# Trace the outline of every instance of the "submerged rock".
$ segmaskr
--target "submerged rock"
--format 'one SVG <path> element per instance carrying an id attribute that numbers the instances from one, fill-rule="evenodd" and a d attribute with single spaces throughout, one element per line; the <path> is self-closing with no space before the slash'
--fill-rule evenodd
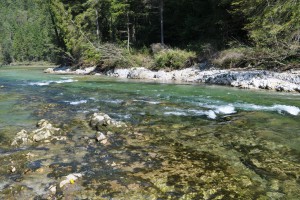
<path id="1" fill-rule="evenodd" d="M 16 168 L 13 166 L 11 166 L 11 171 L 10 169 L 11 173 L 12 173 L 16 172 Z"/>
<path id="2" fill-rule="evenodd" d="M 105 134 L 101 132 L 97 132 L 96 135 L 96 140 L 102 144 L 104 144 L 104 145 L 108 143 L 108 139 L 106 135 Z"/>
<path id="3" fill-rule="evenodd" d="M 52 185 L 48 188 L 51 193 L 54 194 L 56 193 L 57 189 L 56 185 Z"/>
<path id="4" fill-rule="evenodd" d="M 97 141 L 100 141 L 108 139 L 107 138 L 102 132 L 98 132 L 97 131 L 96 136 Z"/>
<path id="5" fill-rule="evenodd" d="M 120 122 L 113 119 L 108 116 L 107 114 L 103 113 L 94 113 L 90 118 L 89 120 L 90 124 L 91 127 L 96 129 L 99 130 L 100 130 L 102 126 L 109 126 L 122 127 L 126 127 L 126 124 L 124 122 Z"/>
<path id="6" fill-rule="evenodd" d="M 64 180 L 60 182 L 59 186 L 60 186 L 61 189 L 63 187 L 67 184 L 74 184 L 77 179 L 82 177 L 84 175 L 81 173 L 72 173 L 74 174 L 70 174 L 66 176 Z"/>

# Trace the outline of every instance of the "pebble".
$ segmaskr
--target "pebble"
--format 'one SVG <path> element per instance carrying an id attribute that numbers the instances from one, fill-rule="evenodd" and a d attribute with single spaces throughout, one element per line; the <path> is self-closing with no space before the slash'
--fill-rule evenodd
<path id="1" fill-rule="evenodd" d="M 11 166 L 11 170 L 9 170 L 13 173 L 16 172 L 16 168 L 13 166 Z"/>

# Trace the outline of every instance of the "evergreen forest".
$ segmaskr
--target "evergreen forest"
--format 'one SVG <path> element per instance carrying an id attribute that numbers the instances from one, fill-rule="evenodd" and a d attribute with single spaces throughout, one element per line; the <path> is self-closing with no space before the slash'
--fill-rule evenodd
<path id="1" fill-rule="evenodd" d="M 207 61 L 212 64 L 226 68 L 235 67 L 273 68 L 286 69 L 297 67 L 300 57 L 300 2 L 296 0 L 71 0 L 0 0 L 0 63 L 5 65 L 15 63 L 45 61 L 62 65 L 84 66 L 97 65 L 104 69 L 112 67 L 145 66 L 155 69 L 166 68 L 172 68 L 176 69 Z M 157 48 L 168 49 L 163 51 L 157 50 Z"/>

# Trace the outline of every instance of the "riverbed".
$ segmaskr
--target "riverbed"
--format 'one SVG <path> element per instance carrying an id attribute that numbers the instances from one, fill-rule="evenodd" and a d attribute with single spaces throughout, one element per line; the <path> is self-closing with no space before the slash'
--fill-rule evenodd
<path id="1" fill-rule="evenodd" d="M 120 79 L 102 76 L 86 76 L 45 74 L 42 67 L 0 67 L 0 123 L 1 153 L 0 162 L 3 167 L 0 171 L 0 199 L 56 198 L 75 199 L 300 199 L 300 94 L 253 90 L 241 90 L 229 87 L 200 84 L 176 84 L 137 80 Z M 11 142 L 20 130 L 33 131 L 37 122 L 44 118 L 61 129 L 67 140 L 34 143 L 22 146 L 11 146 Z M 97 131 L 90 127 L 89 116 L 100 112 L 105 113 L 113 119 L 126 123 L 126 128 L 104 127 L 102 131 L 108 138 L 107 142 L 98 142 L 95 135 Z M 82 174 L 78 178 L 60 188 L 60 183 L 69 174 Z"/>

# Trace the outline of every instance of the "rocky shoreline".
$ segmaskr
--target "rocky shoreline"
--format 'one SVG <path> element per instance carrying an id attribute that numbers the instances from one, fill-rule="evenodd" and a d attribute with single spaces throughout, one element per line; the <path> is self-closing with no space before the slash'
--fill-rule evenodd
<path id="1" fill-rule="evenodd" d="M 57 67 L 59 68 L 49 68 L 45 70 L 46 73 L 63 74 L 67 74 L 88 75 L 86 74 L 104 75 L 121 78 L 134 79 L 153 80 L 165 82 L 178 82 L 201 83 L 220 85 L 224 85 L 246 89 L 263 89 L 288 92 L 300 92 L 300 70 L 291 70 L 287 72 L 276 72 L 264 70 L 254 70 L 232 69 L 218 69 L 200 70 L 199 68 L 193 67 L 181 70 L 176 70 L 168 72 L 163 70 L 157 71 L 152 71 L 143 67 L 126 69 L 114 69 L 100 74 L 96 72 L 96 67 L 91 67 L 83 69 L 72 70 L 68 68 Z"/>
<path id="2" fill-rule="evenodd" d="M 196 129 L 201 140 L 196 139 L 194 127 L 186 127 L 181 124 L 173 124 L 171 130 L 169 124 L 153 126 L 137 126 L 114 119 L 104 113 L 100 112 L 87 115 L 85 119 L 66 125 L 53 125 L 47 120 L 40 120 L 37 124 L 37 129 L 29 134 L 24 130 L 17 134 L 11 145 L 15 147 L 22 147 L 23 150 L 6 152 L 0 158 L 3 165 L 0 174 L 10 177 L 0 183 L 0 199 L 80 199 L 142 199 L 149 196 L 153 199 L 223 199 L 253 199 L 257 197 L 261 199 L 299 199 L 299 165 L 291 149 L 283 145 L 279 145 L 275 142 L 263 139 L 266 132 L 258 131 L 248 131 L 248 134 L 233 133 L 236 127 L 245 128 L 251 128 L 246 119 L 232 118 L 230 123 L 222 126 L 222 134 L 209 134 L 203 129 Z M 180 135 L 190 142 L 171 139 L 178 138 L 177 129 L 181 127 Z M 202 149 L 197 149 L 188 143 L 195 141 Z M 165 148 L 153 148 L 153 144 L 162 144 L 166 144 Z M 169 130 L 167 135 L 161 137 L 161 130 Z M 226 147 L 233 146 L 230 150 Z M 65 139 L 57 139 L 61 136 Z M 71 133 L 76 130 L 80 132 Z"/>

